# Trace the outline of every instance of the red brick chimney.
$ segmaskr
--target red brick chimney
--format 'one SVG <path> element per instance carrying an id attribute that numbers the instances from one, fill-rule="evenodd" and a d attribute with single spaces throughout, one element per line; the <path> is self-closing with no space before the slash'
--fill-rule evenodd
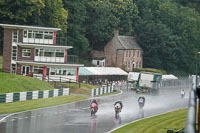
<path id="1" fill-rule="evenodd" d="M 118 30 L 114 30 L 114 37 L 117 37 L 119 35 L 119 31 Z"/>

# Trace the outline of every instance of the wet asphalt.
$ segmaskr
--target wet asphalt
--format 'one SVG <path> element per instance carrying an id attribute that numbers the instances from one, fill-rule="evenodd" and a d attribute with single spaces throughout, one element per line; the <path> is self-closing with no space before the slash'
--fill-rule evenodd
<path id="1" fill-rule="evenodd" d="M 137 94 L 133 91 L 127 91 L 126 87 L 122 87 L 123 93 L 119 95 L 97 98 L 99 102 L 99 109 L 95 116 L 90 116 L 89 104 L 89 100 L 74 103 L 53 107 L 35 110 L 23 112 L 11 115 L 3 120 L 0 124 L 0 133 L 104 133 L 132 121 L 151 116 L 156 115 L 170 111 L 188 107 L 189 96 L 189 92 L 192 87 L 171 87 L 161 88 L 159 95 L 153 95 Z M 121 100 L 125 106 L 120 114 L 119 117 L 115 117 L 114 106 L 114 101 Z M 142 95 L 147 99 L 145 105 L 143 109 L 139 109 L 137 101 L 138 97 Z M 181 99 L 180 92 L 183 88 L 187 94 L 184 99 Z"/>

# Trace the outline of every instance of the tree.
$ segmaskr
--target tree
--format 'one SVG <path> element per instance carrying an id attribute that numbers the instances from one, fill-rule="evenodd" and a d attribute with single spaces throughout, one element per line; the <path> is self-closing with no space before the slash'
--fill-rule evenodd
<path id="1" fill-rule="evenodd" d="M 104 46 L 104 44 L 108 42 L 112 37 L 113 34 L 112 34 L 117 27 L 119 20 L 112 12 L 112 7 L 110 2 L 105 0 L 106 1 L 97 0 L 99 1 L 89 1 L 87 5 L 87 9 L 88 17 L 86 23 L 86 37 L 88 38 L 90 45 L 92 49 L 102 50 Z"/>
<path id="2" fill-rule="evenodd" d="M 64 8 L 67 9 L 69 14 L 68 19 L 68 31 L 66 35 L 68 44 L 73 46 L 73 49 L 71 50 L 71 54 L 75 54 L 80 56 L 83 57 L 88 57 L 83 55 L 87 55 L 89 50 L 89 44 L 88 40 L 85 36 L 86 32 L 85 26 L 85 22 L 87 18 L 86 5 L 87 0 L 75 0 L 77 1 L 71 0 L 63 0 Z"/>

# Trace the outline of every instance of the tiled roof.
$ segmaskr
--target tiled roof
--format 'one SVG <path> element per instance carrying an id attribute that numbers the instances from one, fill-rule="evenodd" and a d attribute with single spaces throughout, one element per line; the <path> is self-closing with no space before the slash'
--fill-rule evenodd
<path id="1" fill-rule="evenodd" d="M 133 37 L 129 36 L 118 36 L 118 38 L 121 44 L 124 48 L 125 49 L 142 49 L 136 41 L 137 40 Z"/>

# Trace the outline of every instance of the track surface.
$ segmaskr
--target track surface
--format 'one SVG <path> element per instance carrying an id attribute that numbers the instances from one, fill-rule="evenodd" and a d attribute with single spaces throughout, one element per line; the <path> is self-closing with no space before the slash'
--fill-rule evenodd
<path id="1" fill-rule="evenodd" d="M 55 107 L 41 109 L 24 112 L 12 115 L 3 120 L 0 124 L 0 133 L 102 133 L 107 132 L 115 128 L 132 121 L 151 116 L 170 111 L 187 107 L 188 105 L 188 98 L 190 87 L 185 87 L 161 88 L 158 96 L 139 94 L 137 94 L 133 91 L 126 91 L 126 87 L 122 87 L 123 91 L 121 95 L 110 96 L 98 98 L 99 104 L 99 109 L 96 116 L 90 116 L 89 104 L 89 100 Z M 115 118 L 114 107 L 114 101 L 120 100 L 125 104 L 119 117 Z M 144 107 L 141 111 L 138 106 L 137 100 L 140 95 L 145 96 L 146 102 Z M 180 96 L 180 92 L 183 88 L 186 92 L 186 96 L 183 100 Z"/>

